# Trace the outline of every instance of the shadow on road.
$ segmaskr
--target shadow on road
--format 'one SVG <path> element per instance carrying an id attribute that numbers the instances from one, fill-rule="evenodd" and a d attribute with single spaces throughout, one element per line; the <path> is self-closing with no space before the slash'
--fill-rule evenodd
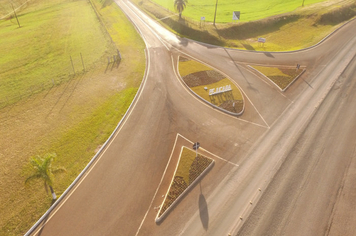
<path id="1" fill-rule="evenodd" d="M 231 60 L 234 64 L 236 68 L 237 68 L 241 75 L 247 83 L 248 84 L 248 88 L 256 92 L 259 92 L 257 91 L 259 90 L 254 87 L 253 86 L 247 79 L 241 70 L 238 65 L 230 54 L 226 48 L 224 48 L 224 50 L 227 54 Z"/>
<path id="2" fill-rule="evenodd" d="M 208 230 L 209 220 L 209 216 L 207 203 L 205 198 L 203 194 L 201 193 L 200 192 L 199 199 L 199 208 L 200 218 L 204 229 L 207 230 Z"/>

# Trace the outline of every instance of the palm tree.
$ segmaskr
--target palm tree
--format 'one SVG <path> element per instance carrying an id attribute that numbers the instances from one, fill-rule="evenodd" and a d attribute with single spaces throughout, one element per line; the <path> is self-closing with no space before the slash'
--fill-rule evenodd
<path id="1" fill-rule="evenodd" d="M 48 187 L 50 188 L 53 199 L 54 201 L 57 198 L 55 193 L 53 189 L 54 174 L 67 171 L 63 168 L 60 168 L 52 169 L 52 165 L 51 167 L 52 162 L 56 156 L 56 154 L 54 153 L 46 153 L 43 158 L 40 156 L 32 157 L 30 161 L 32 166 L 33 166 L 34 170 L 33 174 L 26 179 L 25 184 L 35 179 L 40 179 L 44 180 L 44 183 L 46 191 L 48 192 Z"/>
<path id="2" fill-rule="evenodd" d="M 188 4 L 188 0 L 174 0 L 174 5 L 175 9 L 179 12 L 179 18 L 181 19 L 182 12 L 186 7 L 187 2 Z"/>

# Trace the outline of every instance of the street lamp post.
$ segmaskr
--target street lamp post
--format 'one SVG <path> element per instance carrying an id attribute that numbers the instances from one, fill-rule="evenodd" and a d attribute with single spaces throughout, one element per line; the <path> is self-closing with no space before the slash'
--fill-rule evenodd
<path id="1" fill-rule="evenodd" d="M 200 144 L 201 143 L 197 142 L 193 144 L 193 149 L 196 150 L 196 158 L 198 154 L 197 153 L 199 146 L 200 148 Z"/>

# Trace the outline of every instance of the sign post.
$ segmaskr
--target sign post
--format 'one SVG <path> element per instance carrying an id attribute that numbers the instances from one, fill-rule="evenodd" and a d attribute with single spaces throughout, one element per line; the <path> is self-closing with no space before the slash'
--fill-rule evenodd
<path id="1" fill-rule="evenodd" d="M 197 156 L 197 151 L 200 146 L 200 144 L 201 143 L 197 142 L 193 144 L 193 149 L 196 150 L 196 158 Z"/>

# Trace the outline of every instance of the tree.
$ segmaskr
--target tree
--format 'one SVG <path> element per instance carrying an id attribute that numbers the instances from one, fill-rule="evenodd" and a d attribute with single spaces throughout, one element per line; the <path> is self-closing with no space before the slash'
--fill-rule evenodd
<path id="1" fill-rule="evenodd" d="M 60 168 L 52 169 L 52 162 L 56 156 L 56 154 L 54 153 L 48 153 L 43 156 L 42 158 L 41 156 L 32 157 L 30 161 L 31 164 L 34 169 L 33 174 L 26 179 L 25 184 L 26 184 L 30 181 L 37 179 L 42 179 L 44 182 L 45 188 L 48 193 L 48 187 L 50 188 L 53 199 L 54 201 L 57 198 L 55 193 L 53 189 L 54 175 L 54 174 L 67 171 L 63 168 Z"/>
<path id="2" fill-rule="evenodd" d="M 175 9 L 179 12 L 179 18 L 181 19 L 182 12 L 186 7 L 187 2 L 188 4 L 188 0 L 174 0 L 174 5 Z"/>

